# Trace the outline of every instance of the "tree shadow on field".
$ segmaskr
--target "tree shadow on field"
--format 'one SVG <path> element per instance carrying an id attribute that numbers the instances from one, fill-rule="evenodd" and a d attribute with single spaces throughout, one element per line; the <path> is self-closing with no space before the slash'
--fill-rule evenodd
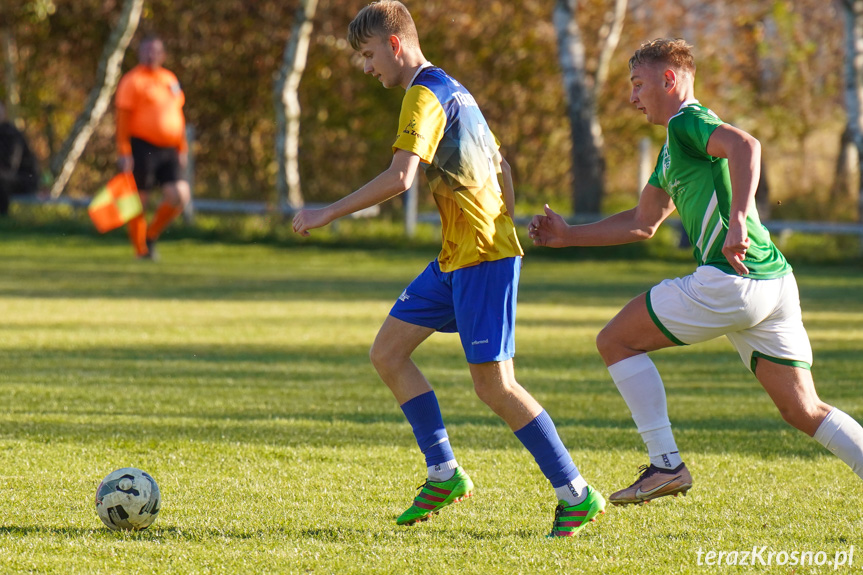
<path id="1" fill-rule="evenodd" d="M 33 367 L 33 362 L 38 362 L 42 370 L 58 365 L 63 367 L 61 376 L 73 377 L 77 370 L 87 369 L 78 376 L 82 383 L 88 380 L 108 379 L 120 369 L 128 375 L 152 378 L 165 375 L 176 381 L 182 381 L 197 374 L 216 376 L 221 373 L 226 377 L 253 377 L 264 371 L 272 379 L 274 366 L 282 366 L 285 374 L 301 369 L 304 362 L 317 366 L 322 365 L 330 366 L 334 369 L 362 366 L 372 369 L 367 359 L 368 345 L 339 343 L 337 347 L 312 348 L 304 345 L 251 343 L 247 344 L 216 344 L 202 343 L 183 346 L 154 344 L 145 346 L 91 347 L 78 346 L 74 349 L 39 347 L 24 349 L 4 350 L 0 363 L 3 368 L 1 380 L 27 379 L 26 375 Z M 52 381 L 42 380 L 47 384 L 64 378 L 52 378 Z M 236 369 L 230 369 L 230 364 L 236 364 Z"/>
<path id="2" fill-rule="evenodd" d="M 493 528 L 483 529 L 474 527 L 463 529 L 459 532 L 460 538 L 465 537 L 476 542 L 491 541 L 497 541 L 514 538 L 529 541 L 535 541 L 538 536 L 537 532 L 533 530 L 522 529 L 506 530 L 501 530 L 500 525 Z"/>
<path id="3" fill-rule="evenodd" d="M 69 527 L 22 526 L 21 526 L 0 526 L 0 535 L 7 535 L 15 537 L 22 537 L 37 536 L 41 538 L 46 536 L 53 537 L 60 537 L 66 539 L 76 539 L 109 536 L 125 541 L 158 540 L 166 530 L 158 528 L 153 528 L 136 531 L 114 531 L 105 526 L 93 528 Z"/>
<path id="4" fill-rule="evenodd" d="M 285 533 L 294 533 L 302 538 L 306 538 L 324 542 L 343 542 L 347 540 L 362 539 L 366 539 L 367 531 L 341 527 L 322 527 L 324 528 L 302 529 L 295 531 L 287 529 Z"/>
<path id="5" fill-rule="evenodd" d="M 0 422 L 0 437 L 7 441 L 26 441 L 36 445 L 74 444 L 78 449 L 86 446 L 115 451 L 138 451 L 200 449 L 202 445 L 211 445 L 210 450 L 224 449 L 232 451 L 267 447 L 272 457 L 289 464 L 311 449 L 344 448 L 354 450 L 361 447 L 412 450 L 416 448 L 415 440 L 401 414 L 391 411 L 387 413 L 364 414 L 336 413 L 295 415 L 283 418 L 269 417 L 238 419 L 217 416 L 191 417 L 184 423 L 163 422 L 158 416 L 149 416 L 143 421 L 136 419 L 136 436 L 129 439 L 129 418 L 102 418 L 91 423 L 64 422 L 54 419 L 44 422 L 24 422 L 14 419 Z M 821 445 L 784 424 L 777 414 L 776 418 L 746 418 L 745 423 L 735 418 L 676 419 L 675 426 L 679 443 L 689 450 L 703 453 L 810 458 L 826 454 Z M 559 434 L 572 449 L 603 452 L 622 448 L 639 449 L 642 445 L 632 422 L 606 419 L 581 419 L 576 422 L 564 419 L 557 422 Z M 453 442 L 473 448 L 520 452 L 523 448 L 496 416 L 473 413 L 445 417 Z"/>
<path id="6" fill-rule="evenodd" d="M 74 271 L 64 270 L 49 271 L 41 270 L 37 277 L 23 279 L 12 285 L 0 285 L 0 295 L 12 298 L 79 299 L 101 298 L 108 299 L 174 300 L 259 301 L 312 301 L 395 300 L 410 280 L 387 280 L 333 275 L 304 279 L 292 278 L 288 276 L 271 277 L 208 275 L 185 273 L 178 270 L 170 272 L 164 271 L 158 275 L 127 273 L 119 274 L 95 270 Z"/>
<path id="7" fill-rule="evenodd" d="M 183 442 L 254 445 L 286 448 L 283 457 L 290 458 L 291 449 L 349 446 L 416 448 L 408 423 L 368 363 L 365 345 L 328 348 L 312 355 L 300 347 L 249 344 L 210 346 L 146 346 L 116 349 L 51 349 L 17 350 L 4 356 L 0 379 L 0 402 L 6 402 L 0 420 L 0 440 L 54 443 L 151 447 L 159 444 Z M 719 453 L 812 457 L 822 454 L 824 449 L 784 423 L 757 382 L 744 368 L 726 369 L 729 362 L 740 364 L 734 351 L 695 353 L 671 350 L 676 356 L 667 384 L 672 423 L 689 450 Z M 547 405 L 566 444 L 585 451 L 641 447 L 627 409 L 610 381 L 546 381 L 527 386 Z M 445 421 L 455 440 L 484 449 L 522 449 L 501 420 L 476 398 L 465 369 L 438 386 Z M 843 404 L 860 405 L 856 380 L 834 382 L 823 396 L 843 409 Z M 423 367 L 452 371 L 452 357 L 423 357 Z M 136 421 L 136 440 L 127 444 L 129 420 Z M 548 366 L 563 361 L 560 355 L 539 356 Z M 137 393 L 135 401 L 123 400 L 132 388 Z M 851 409 L 851 415 L 860 418 L 863 414 Z"/>
<path id="8" fill-rule="evenodd" d="M 258 539 L 264 531 L 245 531 L 196 528 L 192 529 L 181 529 L 174 527 L 159 527 L 158 523 L 150 528 L 138 531 L 112 530 L 106 527 L 87 528 L 73 527 L 15 526 L 0 526 L 0 536 L 5 535 L 16 537 L 44 536 L 74 539 L 100 537 L 101 538 L 110 537 L 119 541 L 155 541 L 160 542 L 166 539 L 194 542 L 209 541 L 220 538 L 239 540 Z"/>
<path id="9" fill-rule="evenodd" d="M 409 537 L 423 528 L 415 526 L 394 527 L 390 530 L 381 531 L 373 529 L 368 530 L 339 527 L 309 528 L 297 530 L 285 529 L 286 535 L 295 534 L 302 538 L 310 539 L 321 542 L 334 543 L 341 543 L 353 541 L 366 541 L 373 539 L 378 542 L 390 538 L 396 543 L 402 542 L 404 537 Z M 475 528 L 463 528 L 445 533 L 438 533 L 439 536 L 450 536 L 456 542 L 464 543 L 466 538 L 476 542 L 498 542 L 504 540 L 516 539 L 530 541 L 535 541 L 537 537 L 536 531 L 521 529 L 508 530 L 500 525 L 496 525 L 492 528 L 487 529 Z"/>
<path id="10" fill-rule="evenodd" d="M 0 527 L 0 535 L 8 535 L 16 537 L 22 537 L 34 535 L 43 536 L 58 536 L 66 538 L 78 538 L 86 536 L 91 536 L 103 530 L 104 529 L 91 529 L 72 527 L 54 527 L 32 526 L 15 526 L 5 525 Z"/>

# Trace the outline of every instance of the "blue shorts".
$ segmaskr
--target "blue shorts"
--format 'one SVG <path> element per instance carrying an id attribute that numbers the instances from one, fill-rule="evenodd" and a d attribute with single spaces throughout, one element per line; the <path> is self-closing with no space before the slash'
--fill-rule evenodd
<path id="1" fill-rule="evenodd" d="M 468 362 L 474 364 L 507 360 L 513 357 L 515 352 L 514 334 L 518 285 L 521 267 L 521 257 L 512 257 L 480 264 L 446 273 L 442 272 L 436 260 L 430 263 L 427 267 L 403 292 L 390 311 L 390 315 L 404 322 L 434 329 L 443 332 L 458 332 Z"/>

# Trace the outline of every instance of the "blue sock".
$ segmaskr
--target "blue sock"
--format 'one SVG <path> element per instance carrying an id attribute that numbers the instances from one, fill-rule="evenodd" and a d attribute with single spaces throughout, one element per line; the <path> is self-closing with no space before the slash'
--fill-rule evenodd
<path id="1" fill-rule="evenodd" d="M 414 398 L 402 404 L 401 408 L 412 428 L 419 447 L 425 457 L 427 467 L 429 467 L 455 459 L 442 418 L 438 402 L 434 392 L 430 391 Z"/>
<path id="2" fill-rule="evenodd" d="M 544 475 L 546 476 L 554 488 L 561 487 L 571 482 L 580 475 L 578 470 L 570 455 L 564 446 L 549 415 L 544 409 L 534 420 L 515 432 L 516 436 L 534 457 Z"/>

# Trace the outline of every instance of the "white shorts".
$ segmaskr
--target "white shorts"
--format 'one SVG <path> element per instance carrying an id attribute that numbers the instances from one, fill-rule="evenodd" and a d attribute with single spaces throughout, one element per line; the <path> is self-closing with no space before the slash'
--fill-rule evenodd
<path id="1" fill-rule="evenodd" d="M 810 369 L 812 362 L 812 349 L 803 324 L 796 281 L 792 273 L 778 279 L 756 280 L 728 274 L 711 266 L 700 266 L 690 276 L 666 280 L 653 287 L 647 294 L 647 306 L 652 319 L 664 334 L 679 345 L 694 344 L 725 335 L 736 349 L 745 365 L 754 372 L 757 358 L 762 357 L 777 363 Z"/>

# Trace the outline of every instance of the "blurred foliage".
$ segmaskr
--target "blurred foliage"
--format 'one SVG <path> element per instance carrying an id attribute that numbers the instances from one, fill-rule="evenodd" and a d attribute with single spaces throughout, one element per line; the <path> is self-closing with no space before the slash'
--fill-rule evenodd
<path id="1" fill-rule="evenodd" d="M 638 140 L 649 137 L 655 154 L 664 139 L 664 129 L 649 125 L 630 106 L 628 58 L 641 42 L 660 36 L 684 37 L 694 44 L 698 66 L 697 95 L 723 118 L 751 132 L 763 142 L 769 181 L 776 196 L 827 194 L 844 121 L 842 94 L 843 22 L 835 3 L 822 0 L 730 0 L 714 3 L 691 0 L 630 0 L 623 36 L 598 105 L 605 141 L 609 193 L 634 199 L 643 182 L 637 182 Z M 275 200 L 274 113 L 273 87 L 298 1 L 271 0 L 148 0 L 138 33 L 125 60 L 124 71 L 133 67 L 138 40 L 149 31 L 162 35 L 170 57 L 166 65 L 177 74 L 187 95 L 186 116 L 196 129 L 196 196 L 267 201 Z M 464 83 L 479 101 L 514 170 L 519 198 L 535 206 L 547 201 L 565 212 L 570 200 L 569 135 L 551 17 L 552 3 L 538 0 L 466 2 L 455 5 L 444 0 L 407 0 L 417 23 L 425 55 Z M 302 106 L 301 175 L 306 202 L 331 201 L 357 188 L 389 164 L 402 90 L 383 90 L 377 81 L 362 74 L 359 61 L 345 40 L 347 24 L 367 0 L 320 0 L 300 97 Z M 119 12 L 120 0 L 26 0 L 0 8 L 0 21 L 8 22 L 18 41 L 21 112 L 35 149 L 44 158 L 65 138 L 92 85 L 102 47 Z M 70 196 L 87 196 L 115 170 L 114 119 L 110 113 L 99 126 L 69 187 Z M 589 69 L 596 66 L 598 28 L 612 0 L 585 0 L 579 3 L 579 22 L 583 31 Z M 424 210 L 431 200 L 423 196 Z"/>

